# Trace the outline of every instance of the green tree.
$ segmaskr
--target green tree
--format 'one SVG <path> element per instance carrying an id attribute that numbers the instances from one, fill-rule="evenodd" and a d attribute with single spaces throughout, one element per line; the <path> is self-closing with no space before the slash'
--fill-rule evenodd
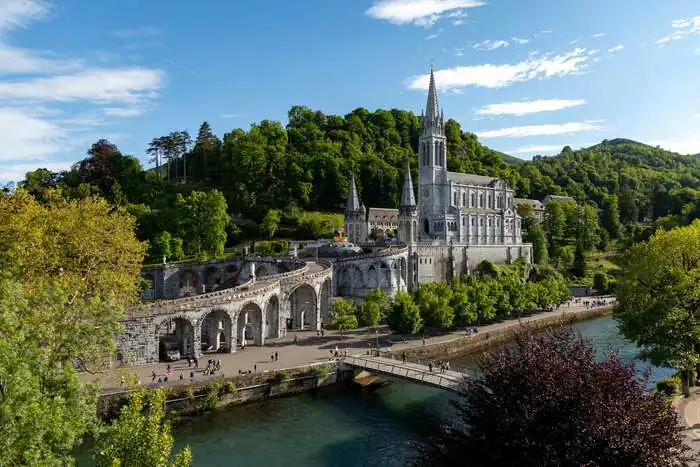
<path id="1" fill-rule="evenodd" d="M 172 237 L 170 243 L 170 248 L 172 259 L 176 261 L 184 258 L 183 242 L 182 238 L 178 237 Z"/>
<path id="2" fill-rule="evenodd" d="M 576 245 L 574 256 L 574 260 L 572 269 L 572 273 L 579 278 L 583 278 L 586 274 L 586 263 L 583 242 L 579 241 Z"/>
<path id="3" fill-rule="evenodd" d="M 152 244 L 151 252 L 151 256 L 155 261 L 162 259 L 163 257 L 168 258 L 172 255 L 171 247 L 172 239 L 171 234 L 167 231 L 163 231 L 155 237 Z"/>
<path id="4" fill-rule="evenodd" d="M 421 285 L 416 296 L 416 302 L 426 325 L 447 328 L 451 327 L 454 319 L 454 311 L 450 305 L 453 293 L 449 284 L 436 282 Z"/>
<path id="5" fill-rule="evenodd" d="M 173 441 L 170 425 L 164 420 L 165 394 L 164 389 L 158 389 L 150 394 L 150 401 L 146 402 L 147 392 L 141 391 L 133 394 L 128 404 L 122 408 L 119 418 L 100 434 L 97 447 L 95 453 L 96 465 L 106 467 L 139 465 L 145 467 L 189 467 L 192 462 L 192 455 L 188 446 L 175 456 L 171 456 Z M 148 415 L 144 416 L 144 411 L 148 407 Z"/>
<path id="6" fill-rule="evenodd" d="M 603 203 L 603 209 L 601 223 L 604 229 L 607 231 L 611 238 L 615 239 L 619 237 L 621 228 L 619 206 L 619 202 L 616 195 L 609 195 L 604 198 Z"/>
<path id="7" fill-rule="evenodd" d="M 413 335 L 418 334 L 423 327 L 423 322 L 419 308 L 408 293 L 404 292 L 398 292 L 391 305 L 388 320 L 389 326 L 392 331 L 404 335 Z"/>
<path id="8" fill-rule="evenodd" d="M 600 293 L 607 293 L 609 286 L 609 279 L 607 274 L 600 272 L 596 272 L 593 278 L 593 288 Z"/>
<path id="9" fill-rule="evenodd" d="M 380 289 L 374 289 L 365 296 L 363 302 L 357 310 L 358 321 L 361 326 L 374 326 L 378 325 L 382 318 L 386 317 L 388 313 L 388 302 L 385 296 Z"/>
<path id="10" fill-rule="evenodd" d="M 600 234 L 599 236 L 600 227 L 598 221 L 598 215 L 596 209 L 590 205 L 583 205 L 578 210 L 578 220 L 576 236 L 577 241 L 582 245 L 584 251 L 589 251 L 595 248 L 600 243 Z"/>
<path id="11" fill-rule="evenodd" d="M 341 340 L 344 331 L 357 328 L 358 322 L 355 312 L 355 307 L 351 301 L 339 299 L 334 301 L 332 307 L 333 311 L 329 319 L 328 328 L 340 331 L 341 335 Z"/>
<path id="12" fill-rule="evenodd" d="M 469 293 L 471 287 L 458 278 L 457 278 L 451 283 L 452 295 L 450 302 L 450 306 L 454 311 L 454 324 L 458 326 L 465 326 L 473 324 L 477 321 L 478 315 L 477 309 L 474 303 L 470 301 Z"/>
<path id="13" fill-rule="evenodd" d="M 270 209 L 267 213 L 263 219 L 260 228 L 262 234 L 269 238 L 273 238 L 278 229 L 281 218 L 279 210 L 274 209 Z"/>
<path id="14" fill-rule="evenodd" d="M 615 316 L 624 335 L 635 342 L 642 350 L 641 355 L 657 365 L 665 365 L 685 371 L 695 370 L 700 363 L 700 316 L 697 312 L 700 293 L 700 220 L 688 226 L 676 228 L 670 231 L 659 231 L 651 237 L 649 241 L 632 247 L 623 275 L 616 284 L 616 293 L 618 300 Z"/>
<path id="15" fill-rule="evenodd" d="M 562 238 L 564 235 L 564 231 L 566 223 L 566 218 L 561 203 L 551 199 L 545 206 L 545 214 L 543 226 L 548 235 L 550 244 L 553 243 L 554 239 Z"/>
<path id="16" fill-rule="evenodd" d="M 536 264 L 546 264 L 548 261 L 548 246 L 546 233 L 544 231 L 540 226 L 535 224 L 531 227 L 528 230 L 525 240 L 533 244 L 533 262 Z"/>
<path id="17" fill-rule="evenodd" d="M 190 250 L 198 253 L 204 251 L 214 256 L 222 256 L 227 237 L 226 228 L 229 222 L 229 217 L 227 213 L 227 204 L 222 194 L 217 189 L 207 193 L 194 191 L 186 198 L 184 207 L 186 215 L 186 238 Z"/>

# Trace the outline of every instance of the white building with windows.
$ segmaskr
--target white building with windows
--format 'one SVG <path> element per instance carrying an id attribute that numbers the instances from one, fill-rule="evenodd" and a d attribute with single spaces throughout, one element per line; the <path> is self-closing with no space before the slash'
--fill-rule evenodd
<path id="1" fill-rule="evenodd" d="M 532 245 L 522 243 L 521 220 L 516 211 L 514 190 L 499 178 L 448 171 L 444 113 L 440 110 L 434 75 L 431 69 L 426 111 L 421 115 L 421 134 L 419 140 L 418 169 L 419 179 L 417 192 L 414 191 L 410 168 L 407 164 L 399 209 L 367 208 L 360 201 L 354 178 L 352 179 L 345 217 L 345 231 L 349 242 L 362 244 L 386 233 L 389 229 L 396 230 L 399 241 L 409 247 L 409 273 L 408 288 L 415 288 L 419 282 L 448 280 L 457 275 L 471 273 L 484 259 L 496 263 L 509 263 L 521 257 L 530 262 Z"/>

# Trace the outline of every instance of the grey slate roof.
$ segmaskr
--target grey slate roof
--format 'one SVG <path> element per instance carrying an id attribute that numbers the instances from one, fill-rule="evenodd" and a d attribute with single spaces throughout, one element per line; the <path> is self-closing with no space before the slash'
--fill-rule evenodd
<path id="1" fill-rule="evenodd" d="M 361 207 L 356 187 L 354 173 L 352 176 L 350 190 L 347 203 L 346 212 L 353 212 L 360 211 Z"/>
<path id="2" fill-rule="evenodd" d="M 407 157 L 406 168 L 403 187 L 400 206 L 405 207 L 412 207 L 416 206 L 415 196 L 414 194 L 411 176 L 410 169 L 410 161 Z"/>
<path id="3" fill-rule="evenodd" d="M 499 178 L 495 177 L 485 176 L 455 172 L 447 172 L 447 176 L 448 180 L 458 184 L 470 185 L 483 186 L 489 186 Z"/>
<path id="4" fill-rule="evenodd" d="M 533 199 L 518 198 L 514 198 L 514 203 L 515 201 L 516 206 L 520 204 L 528 204 L 532 206 L 534 210 L 543 210 L 545 209 L 543 204 L 541 201 Z"/>

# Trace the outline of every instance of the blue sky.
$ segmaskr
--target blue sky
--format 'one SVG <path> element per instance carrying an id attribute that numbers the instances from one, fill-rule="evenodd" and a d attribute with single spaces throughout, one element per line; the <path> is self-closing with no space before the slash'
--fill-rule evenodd
<path id="1" fill-rule="evenodd" d="M 429 63 L 434 62 L 441 103 L 447 117 L 453 117 L 490 147 L 525 158 L 558 152 L 563 146 L 582 147 L 606 138 L 627 137 L 683 152 L 700 153 L 700 5 L 697 0 L 365 0 L 258 0 L 254 1 L 68 0 L 59 3 L 36 0 L 0 0 L 0 181 L 21 180 L 25 172 L 39 167 L 61 170 L 84 157 L 87 146 L 104 136 L 146 163 L 144 152 L 151 138 L 184 128 L 194 134 L 205 119 L 219 136 L 262 119 L 285 120 L 289 107 L 299 103 L 330 114 L 345 114 L 356 108 L 401 108 L 418 112 L 424 107 Z"/>

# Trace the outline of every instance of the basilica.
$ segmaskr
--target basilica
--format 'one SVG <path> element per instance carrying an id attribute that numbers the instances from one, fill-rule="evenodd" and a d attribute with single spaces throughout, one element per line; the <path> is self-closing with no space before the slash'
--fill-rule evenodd
<path id="1" fill-rule="evenodd" d="M 521 219 L 516 211 L 514 190 L 499 178 L 448 171 L 444 115 L 439 106 L 434 74 L 431 70 L 426 110 L 421 115 L 421 134 L 419 138 L 418 190 L 414 191 L 408 160 L 399 209 L 367 208 L 361 203 L 353 176 L 347 203 L 344 226 L 348 242 L 362 244 L 391 231 L 395 231 L 399 242 L 408 246 L 409 289 L 415 289 L 420 282 L 443 281 L 458 275 L 471 273 L 485 259 L 495 263 L 509 263 L 520 257 L 530 263 L 532 246 L 522 242 Z"/>

